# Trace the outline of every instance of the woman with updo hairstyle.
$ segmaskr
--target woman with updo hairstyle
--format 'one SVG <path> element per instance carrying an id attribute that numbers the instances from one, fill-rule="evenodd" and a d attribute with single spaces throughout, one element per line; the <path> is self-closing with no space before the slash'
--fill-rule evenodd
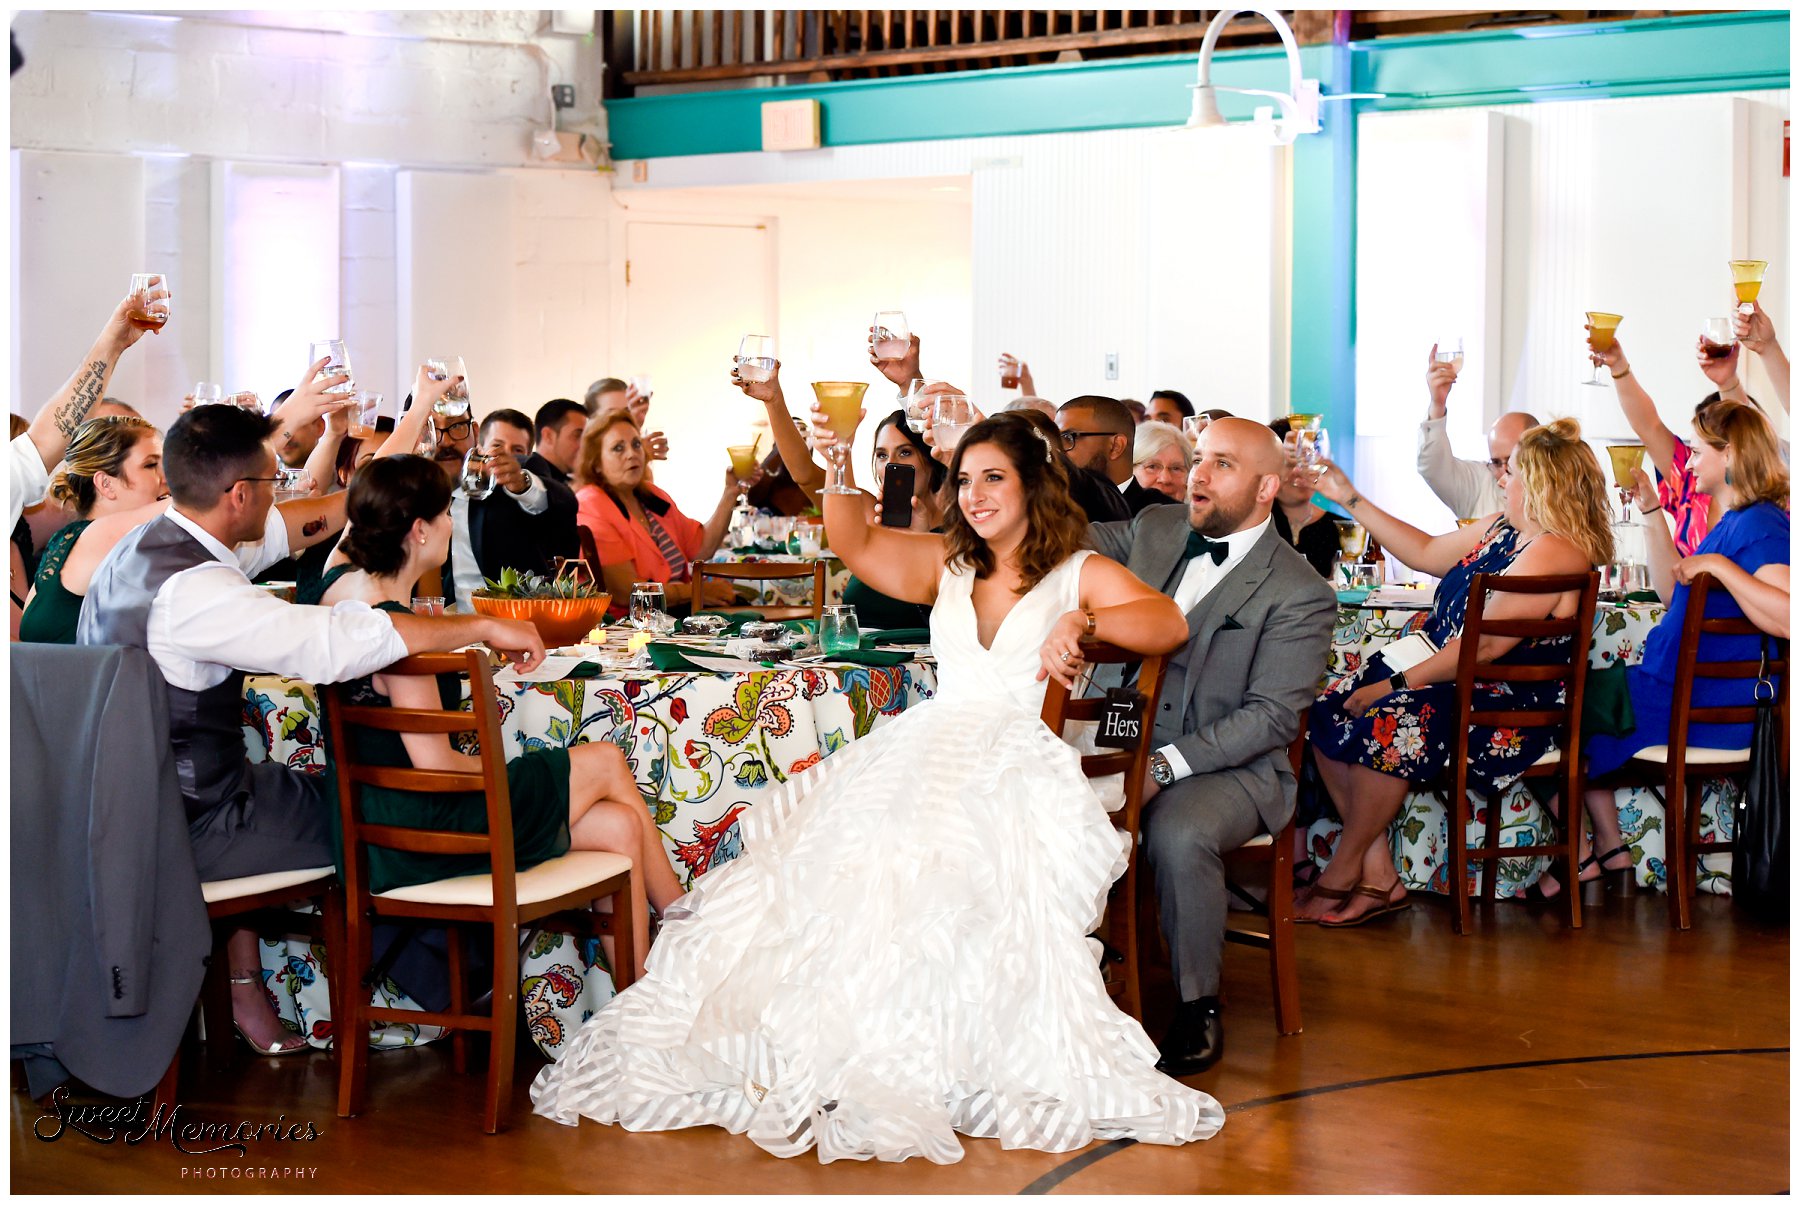
<path id="1" fill-rule="evenodd" d="M 615 744 L 601 742 L 529 751 L 506 762 L 516 857 L 520 871 L 573 849 L 613 851 L 630 857 L 642 873 L 633 876 L 634 947 L 640 975 L 649 940 L 646 900 L 660 912 L 682 894 L 650 814 L 623 753 Z M 374 460 L 355 472 L 346 495 L 347 526 L 322 580 L 322 605 L 358 604 L 407 614 L 420 575 L 445 563 L 452 532 L 450 485 L 435 462 L 412 454 Z M 470 832 L 485 831 L 486 813 L 480 794 L 423 794 L 395 789 L 364 787 L 364 820 Z M 402 733 L 352 726 L 349 732 L 359 759 L 386 766 L 478 773 L 479 759 L 453 748 L 447 735 Z M 374 848 L 369 851 L 370 887 L 374 892 L 490 870 L 486 859 L 467 855 L 430 855 Z M 447 674 L 434 686 L 420 679 L 377 674 L 348 684 L 348 700 L 357 706 L 459 707 L 462 691 L 461 680 Z"/>
<path id="2" fill-rule="evenodd" d="M 70 440 L 65 457 L 66 468 L 51 481 L 50 498 L 77 516 L 47 541 L 20 625 L 21 641 L 74 644 L 82 601 L 91 573 L 124 533 L 150 517 L 169 494 L 162 470 L 161 442 L 156 427 L 139 417 L 109 416 L 85 421 Z M 137 516 L 134 521 L 112 520 L 123 515 Z M 97 520 L 109 520 L 95 529 Z"/>
<path id="3" fill-rule="evenodd" d="M 1356 674 L 1332 684 L 1310 709 L 1309 738 L 1321 777 L 1345 824 L 1330 862 L 1296 906 L 1296 919 L 1330 928 L 1357 925 L 1407 908 L 1407 892 L 1393 860 L 1388 830 L 1411 790 L 1440 778 L 1454 757 L 1467 758 L 1470 779 L 1493 793 L 1505 789 L 1552 746 L 1553 729 L 1477 726 L 1460 733 L 1452 725 L 1461 639 L 1473 581 L 1480 573 L 1521 576 L 1584 574 L 1614 558 L 1607 479 L 1572 418 L 1528 429 L 1520 438 L 1501 477 L 1504 511 L 1442 535 L 1431 536 L 1367 501 L 1337 465 L 1328 463 L 1315 488 L 1348 511 L 1388 553 L 1417 572 L 1442 579 L 1422 630 L 1438 650 L 1404 670 L 1391 667 L 1378 649 Z M 1476 682 L 1473 706 L 1481 711 L 1522 711 L 1562 705 L 1563 682 Z M 1553 595 L 1495 594 L 1483 611 L 1492 620 L 1566 619 L 1577 612 L 1581 592 L 1572 590 Z M 1569 638 L 1482 637 L 1482 659 L 1504 664 L 1553 665 L 1570 659 Z"/>

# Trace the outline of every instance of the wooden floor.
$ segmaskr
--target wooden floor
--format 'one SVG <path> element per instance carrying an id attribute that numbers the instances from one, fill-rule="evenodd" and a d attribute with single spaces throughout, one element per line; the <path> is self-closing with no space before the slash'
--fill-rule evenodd
<path id="1" fill-rule="evenodd" d="M 1214 1140 L 1175 1149 L 1113 1142 L 1062 1155 L 1002 1150 L 995 1142 L 964 1138 L 965 1158 L 955 1166 L 779 1160 L 718 1129 L 640 1135 L 589 1123 L 567 1129 L 531 1115 L 525 1090 L 536 1064 L 522 1063 L 513 1129 L 490 1139 L 477 1126 L 479 1077 L 455 1077 L 441 1048 L 372 1054 L 372 1110 L 357 1120 L 336 1119 L 329 1057 L 238 1061 L 235 1075 L 208 1074 L 191 1058 L 181 1121 L 312 1122 L 315 1142 L 252 1142 L 247 1156 L 186 1157 L 163 1144 L 99 1144 L 68 1131 L 52 1143 L 33 1135 L 39 1108 L 14 1088 L 11 1181 L 13 1192 L 225 1192 L 954 1193 L 1226 1193 L 1775 1192 L 1789 1189 L 1789 936 L 1742 920 L 1724 899 L 1701 897 L 1693 931 L 1671 933 L 1660 895 L 1611 900 L 1572 935 L 1546 909 L 1513 904 L 1482 915 L 1472 937 L 1455 938 L 1442 899 L 1416 897 L 1413 911 L 1360 930 L 1301 933 L 1306 1032 L 1278 1040 L 1270 1020 L 1266 959 L 1247 948 L 1227 949 L 1228 1049 L 1223 1065 L 1192 1081 L 1227 1106 L 1227 1124 Z"/>

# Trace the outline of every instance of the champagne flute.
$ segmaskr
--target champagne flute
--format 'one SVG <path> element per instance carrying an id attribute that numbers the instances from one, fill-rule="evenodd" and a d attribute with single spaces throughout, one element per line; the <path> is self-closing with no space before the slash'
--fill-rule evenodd
<path id="1" fill-rule="evenodd" d="M 884 311 L 875 313 L 873 322 L 874 332 L 874 351 L 877 358 L 884 360 L 897 360 L 903 358 L 910 349 L 910 333 L 905 314 L 899 311 Z"/>
<path id="2" fill-rule="evenodd" d="M 1437 363 L 1450 365 L 1459 375 L 1464 365 L 1464 346 L 1460 335 L 1438 341 L 1435 357 Z"/>
<path id="3" fill-rule="evenodd" d="M 742 337 L 736 361 L 740 377 L 744 382 L 759 383 L 773 379 L 776 367 L 775 339 L 769 335 L 747 334 Z"/>
<path id="4" fill-rule="evenodd" d="M 1767 262 L 1754 260 L 1732 260 L 1729 264 L 1739 305 L 1738 311 L 1748 317 L 1754 312 L 1753 304 L 1758 298 L 1767 268 Z"/>
<path id="5" fill-rule="evenodd" d="M 1723 359 L 1729 356 L 1736 341 L 1732 324 L 1729 318 L 1706 318 L 1702 323 L 1701 334 L 1704 352 L 1709 359 Z"/>
<path id="6" fill-rule="evenodd" d="M 496 486 L 491 457 L 480 448 L 471 450 L 464 458 L 459 484 L 462 494 L 471 500 L 483 500 L 491 495 Z"/>
<path id="7" fill-rule="evenodd" d="M 352 374 L 353 370 L 345 343 L 338 339 L 312 341 L 309 347 L 309 364 L 322 359 L 328 360 L 314 380 L 321 380 L 328 376 L 343 375 L 352 378 L 333 386 L 325 392 L 333 395 L 346 396 L 354 394 L 356 390 Z"/>
<path id="8" fill-rule="evenodd" d="M 936 447 L 952 451 L 958 446 L 964 434 L 974 422 L 972 407 L 966 395 L 954 393 L 942 393 L 933 397 L 932 416 L 932 429 Z"/>
<path id="9" fill-rule="evenodd" d="M 1616 330 L 1622 321 L 1622 315 L 1604 312 L 1588 311 L 1586 315 L 1590 329 L 1587 342 L 1594 352 L 1599 353 L 1609 350 L 1614 343 Z M 1601 387 L 1609 383 L 1600 378 L 1600 364 L 1592 364 L 1589 378 L 1580 383 L 1587 385 Z"/>
<path id="10" fill-rule="evenodd" d="M 850 445 L 860 420 L 861 402 L 867 387 L 865 382 L 814 381 L 812 387 L 837 442 L 827 450 L 836 471 L 832 482 L 821 492 L 839 494 L 853 494 L 859 492 L 847 486 L 846 475 Z"/>
<path id="11" fill-rule="evenodd" d="M 170 297 L 159 298 L 153 301 L 147 300 L 149 292 L 159 287 L 166 288 L 166 277 L 159 273 L 137 273 L 131 275 L 129 289 L 131 303 L 127 311 L 127 319 L 133 327 L 146 331 L 159 332 L 170 317 Z"/>

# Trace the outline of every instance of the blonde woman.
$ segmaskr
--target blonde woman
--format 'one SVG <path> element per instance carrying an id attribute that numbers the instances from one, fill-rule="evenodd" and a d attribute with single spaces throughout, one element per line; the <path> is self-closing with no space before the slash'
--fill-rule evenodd
<path id="1" fill-rule="evenodd" d="M 1134 435 L 1133 458 L 1133 483 L 1126 486 L 1124 493 L 1134 515 L 1148 505 L 1169 502 L 1185 503 L 1187 499 L 1187 479 L 1193 458 L 1193 446 L 1176 426 L 1152 420 L 1138 424 Z"/>
<path id="2" fill-rule="evenodd" d="M 1390 668 L 1378 651 L 1356 676 L 1334 685 L 1313 705 L 1308 726 L 1319 770 L 1345 826 L 1332 860 L 1297 909 L 1297 918 L 1331 928 L 1354 925 L 1407 908 L 1406 892 L 1393 862 L 1387 831 L 1411 789 L 1440 777 L 1452 757 L 1466 757 L 1472 779 L 1496 788 L 1506 786 L 1550 747 L 1551 732 L 1474 727 L 1467 734 L 1451 730 L 1456 672 L 1471 583 L 1477 574 L 1535 575 L 1583 573 L 1614 558 L 1606 479 L 1574 420 L 1562 419 L 1524 432 L 1499 479 L 1506 503 L 1502 512 L 1445 535 L 1431 536 L 1369 503 L 1334 464 L 1328 467 L 1317 489 L 1349 512 L 1387 552 L 1415 570 L 1442 579 L 1425 630 L 1439 651 L 1401 673 Z M 1568 658 L 1568 639 L 1483 638 L 1483 658 L 1521 664 L 1552 664 Z M 1476 684 L 1481 709 L 1524 710 L 1560 701 L 1561 683 Z M 1499 595 L 1485 612 L 1498 620 L 1574 615 L 1579 595 L 1571 591 L 1553 595 Z"/>

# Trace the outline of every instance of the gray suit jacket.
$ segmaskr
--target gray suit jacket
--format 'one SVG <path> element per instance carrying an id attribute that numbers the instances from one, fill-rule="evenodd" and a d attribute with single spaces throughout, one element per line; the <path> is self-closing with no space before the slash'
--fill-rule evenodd
<path id="1" fill-rule="evenodd" d="M 1225 774 L 1233 777 L 1254 800 L 1265 825 L 1272 833 L 1285 823 L 1293 804 L 1294 784 L 1287 750 L 1298 730 L 1300 713 L 1315 699 L 1324 673 L 1336 614 L 1336 595 L 1306 560 L 1281 539 L 1272 524 L 1238 564 L 1188 614 L 1190 645 L 1173 655 L 1156 715 L 1157 745 L 1174 744 L 1194 774 Z M 1130 521 L 1090 525 L 1090 538 L 1097 551 L 1122 562 L 1145 583 L 1172 596 L 1184 571 L 1188 508 L 1152 506 Z"/>

